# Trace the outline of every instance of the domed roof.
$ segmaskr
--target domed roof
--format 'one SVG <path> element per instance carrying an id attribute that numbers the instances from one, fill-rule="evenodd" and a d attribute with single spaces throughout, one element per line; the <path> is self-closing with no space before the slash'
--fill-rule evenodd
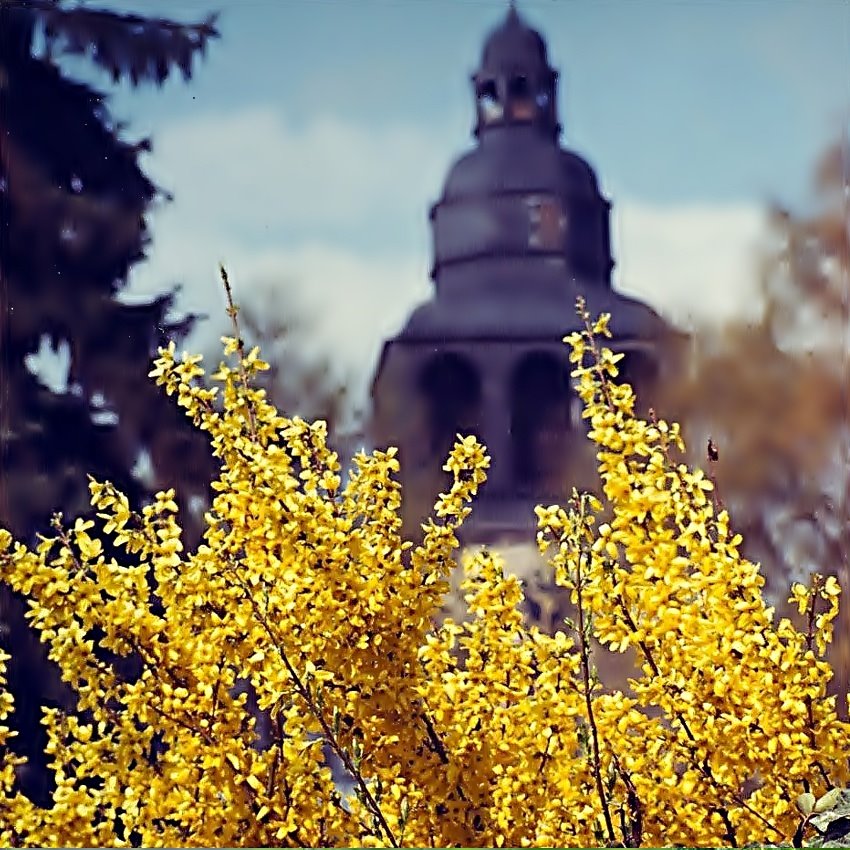
<path id="1" fill-rule="evenodd" d="M 450 201 L 463 198 L 489 196 L 519 192 L 545 192 L 573 198 L 596 198 L 600 196 L 597 180 L 592 167 L 577 154 L 561 149 L 537 134 L 530 128 L 514 128 L 509 131 L 489 133 L 487 141 L 460 157 L 452 167 L 445 182 L 442 201 Z"/>
<path id="2" fill-rule="evenodd" d="M 589 196 L 598 197 L 600 193 L 597 177 L 593 168 L 586 160 L 572 151 L 561 149 L 560 152 L 562 169 L 564 173 L 566 182 L 570 189 L 570 194 L 574 197 L 581 196 L 585 197 Z"/>
<path id="3" fill-rule="evenodd" d="M 519 68 L 529 71 L 545 71 L 549 69 L 546 45 L 541 35 L 535 30 L 529 27 L 520 17 L 512 3 L 508 13 L 502 24 L 491 32 L 485 43 L 482 54 L 481 73 L 497 75 L 501 72 L 512 71 Z"/>
<path id="4" fill-rule="evenodd" d="M 588 311 L 594 316 L 606 311 L 612 315 L 610 327 L 615 340 L 655 340 L 666 331 L 667 325 L 654 309 L 638 300 L 604 287 L 572 287 L 553 297 L 542 299 L 528 299 L 519 292 L 506 299 L 477 299 L 446 302 L 433 298 L 419 305 L 413 312 L 397 338 L 408 342 L 482 338 L 489 339 L 533 338 L 560 341 L 566 333 L 582 329 L 575 312 L 575 296 L 580 292 L 585 296 Z"/>

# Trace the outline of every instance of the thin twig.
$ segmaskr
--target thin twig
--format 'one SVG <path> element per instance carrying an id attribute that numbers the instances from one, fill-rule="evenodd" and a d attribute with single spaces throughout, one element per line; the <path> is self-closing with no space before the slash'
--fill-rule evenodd
<path id="1" fill-rule="evenodd" d="M 241 380 L 246 391 L 250 389 L 250 383 L 244 366 L 245 354 L 245 348 L 244 341 L 241 335 L 238 320 L 238 309 L 233 299 L 232 289 L 227 272 L 223 264 L 219 264 L 219 269 L 227 300 L 227 314 L 231 319 L 237 344 L 237 350 Z M 246 403 L 250 435 L 256 440 L 256 425 L 252 405 Z"/>
<path id="2" fill-rule="evenodd" d="M 575 587 L 578 599 L 578 628 L 583 686 L 583 693 L 591 732 L 592 752 L 592 764 L 594 779 L 610 841 L 614 842 L 616 838 L 607 797 L 602 779 L 599 738 L 591 695 L 589 651 L 586 634 L 583 597 L 584 582 L 581 569 L 583 559 L 586 554 L 582 546 L 576 564 Z M 581 501 L 580 519 L 584 524 L 584 502 Z"/>
<path id="3" fill-rule="evenodd" d="M 370 810 L 377 820 L 393 847 L 399 847 L 398 842 L 381 809 L 379 804 L 371 792 L 362 774 L 338 739 L 331 726 L 318 706 L 309 689 L 292 664 L 285 649 L 269 624 L 267 618 L 259 610 L 253 595 L 235 571 L 231 570 L 237 582 L 245 594 L 245 598 L 253 608 L 259 622 L 268 636 L 284 664 L 297 692 L 306 703 L 311 713 L 321 726 L 323 735 L 333 750 L 357 784 Z"/>

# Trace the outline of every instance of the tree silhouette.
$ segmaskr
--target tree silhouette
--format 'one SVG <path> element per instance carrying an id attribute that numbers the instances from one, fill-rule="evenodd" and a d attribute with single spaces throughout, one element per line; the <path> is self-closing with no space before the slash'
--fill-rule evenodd
<path id="1" fill-rule="evenodd" d="M 126 142 L 122 126 L 111 119 L 104 93 L 70 77 L 58 60 L 67 54 L 86 58 L 120 82 L 161 84 L 175 68 L 188 80 L 196 57 L 217 34 L 213 17 L 194 25 L 63 4 L 62 0 L 4 0 L 0 7 L 0 522 L 23 541 L 49 530 L 49 519 L 56 510 L 75 517 L 89 512 L 86 473 L 116 482 L 134 500 L 143 500 L 148 488 L 134 471 L 147 458 L 157 485 L 177 483 L 184 498 L 207 489 L 212 467 L 205 441 L 194 438 L 179 413 L 146 378 L 157 346 L 186 334 L 196 316 L 173 317 L 176 289 L 145 303 L 129 304 L 118 299 L 132 266 L 144 259 L 149 237 L 145 218 L 152 203 L 165 195 L 140 170 L 139 153 L 150 149 L 150 141 Z M 49 787 L 44 764 L 39 704 L 69 704 L 66 693 L 24 623 L 23 602 L 0 586 L 2 643 L 13 654 L 9 682 L 16 699 L 17 748 L 32 761 L 20 778 L 23 790 L 36 801 L 46 801 Z M 68 374 L 47 380 L 34 365 L 34 356 L 49 350 L 65 354 Z M 176 469 L 189 471 L 176 480 Z"/>

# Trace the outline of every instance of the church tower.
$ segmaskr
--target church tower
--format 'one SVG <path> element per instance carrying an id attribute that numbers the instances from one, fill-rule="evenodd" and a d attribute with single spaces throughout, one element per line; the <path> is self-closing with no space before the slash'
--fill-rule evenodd
<path id="1" fill-rule="evenodd" d="M 503 23 L 486 38 L 478 71 L 472 77 L 475 110 L 474 147 L 452 165 L 440 196 L 429 212 L 433 238 L 432 297 L 415 309 L 398 336 L 385 342 L 372 386 L 374 443 L 399 446 L 406 532 L 413 535 L 447 481 L 440 469 L 458 433 L 476 435 L 487 447 L 492 464 L 463 532 L 463 543 L 534 538 L 534 505 L 562 502 L 574 486 L 593 487 L 595 466 L 579 402 L 570 383 L 569 349 L 561 339 L 579 326 L 574 303 L 583 294 L 591 314 L 612 313 L 613 347 L 627 354 L 621 372 L 640 394 L 649 390 L 661 370 L 660 344 L 670 329 L 651 308 L 613 290 L 609 201 L 601 195 L 594 171 L 584 159 L 560 145 L 561 126 L 557 114 L 557 72 L 549 65 L 544 38 L 523 21 L 512 4 Z"/>

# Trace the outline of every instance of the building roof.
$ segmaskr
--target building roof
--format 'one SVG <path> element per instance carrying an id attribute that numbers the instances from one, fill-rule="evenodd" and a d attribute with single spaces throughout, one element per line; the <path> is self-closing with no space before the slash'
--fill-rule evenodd
<path id="1" fill-rule="evenodd" d="M 550 192 L 564 197 L 597 199 L 600 195 L 597 178 L 591 165 L 576 153 L 559 148 L 537 133 L 533 127 L 515 127 L 507 126 L 488 132 L 480 145 L 460 157 L 451 168 L 445 182 L 442 197 L 443 202 L 515 192 Z"/>
<path id="2" fill-rule="evenodd" d="M 520 16 L 512 3 L 503 22 L 490 33 L 484 44 L 479 75 L 496 75 L 515 72 L 520 70 L 541 75 L 552 72 L 548 62 L 546 43 L 540 33 L 527 25 Z"/>

